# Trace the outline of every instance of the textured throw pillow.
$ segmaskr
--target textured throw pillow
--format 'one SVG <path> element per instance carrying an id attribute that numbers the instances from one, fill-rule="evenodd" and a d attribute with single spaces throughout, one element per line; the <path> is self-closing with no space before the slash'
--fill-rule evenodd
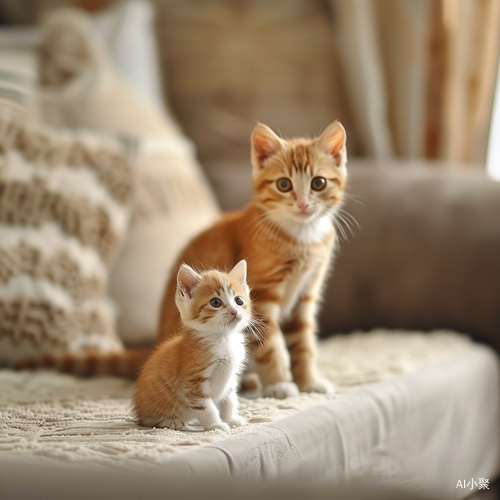
<path id="1" fill-rule="evenodd" d="M 165 105 L 160 77 L 159 56 L 156 41 L 156 33 L 153 25 L 155 14 L 153 3 L 149 0 L 123 0 L 119 2 L 114 2 L 111 7 L 96 12 L 92 17 L 94 26 L 99 36 L 105 43 L 112 60 L 119 72 L 140 89 L 143 94 L 153 103 L 157 109 L 164 109 Z"/>
<path id="2" fill-rule="evenodd" d="M 104 352 L 118 352 L 124 348 L 116 334 L 114 309 L 107 295 L 109 270 L 126 232 L 135 185 L 133 169 L 136 148 L 134 140 L 124 136 L 97 136 L 91 132 L 60 130 L 33 125 L 18 97 L 24 93 L 29 94 L 26 87 L 17 94 L 4 91 L 24 72 L 5 72 L 4 57 L 0 55 L 0 365 L 13 365 L 20 361 L 63 351 L 81 352 L 88 348 Z"/>
<path id="3" fill-rule="evenodd" d="M 36 59 L 34 54 L 31 50 L 1 48 L 0 51 L 0 114 L 2 130 L 1 139 L 8 142 L 10 141 L 8 128 L 12 134 L 21 123 L 37 115 L 36 104 L 34 96 L 37 76 L 36 65 Z"/>
<path id="4" fill-rule="evenodd" d="M 52 12 L 44 21 L 41 48 L 40 72 L 42 81 L 40 104 L 44 121 L 51 124 L 73 127 L 87 127 L 97 130 L 126 130 L 142 138 L 138 174 L 138 196 L 128 237 L 113 269 L 109 292 L 118 305 L 118 327 L 120 336 L 130 345 L 151 343 L 156 336 L 159 308 L 168 275 L 178 253 L 190 238 L 215 220 L 219 213 L 213 194 L 196 160 L 192 145 L 183 135 L 172 118 L 162 108 L 154 106 L 150 100 L 113 68 L 88 16 L 74 9 L 61 9 Z M 137 29 L 146 29 L 143 18 Z M 130 11 L 126 9 L 119 12 L 123 15 Z M 130 25 L 134 19 L 123 20 Z"/>

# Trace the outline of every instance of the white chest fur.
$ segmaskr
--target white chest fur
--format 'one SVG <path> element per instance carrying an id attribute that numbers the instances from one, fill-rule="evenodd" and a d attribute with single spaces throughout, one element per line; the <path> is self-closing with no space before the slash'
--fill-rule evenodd
<path id="1" fill-rule="evenodd" d="M 238 375 L 242 372 L 245 355 L 245 351 L 243 334 L 239 333 L 233 333 L 227 336 L 220 337 L 211 342 L 211 349 L 214 356 L 213 361 L 207 371 L 207 375 L 209 379 L 207 391 L 211 398 L 216 402 L 224 397 L 230 389 L 236 388 L 238 380 Z"/>
<path id="2" fill-rule="evenodd" d="M 331 218 L 326 215 L 309 222 L 299 222 L 290 220 L 280 221 L 280 224 L 287 233 L 300 243 L 308 245 L 318 243 L 324 240 L 324 239 L 332 230 L 332 225 Z"/>

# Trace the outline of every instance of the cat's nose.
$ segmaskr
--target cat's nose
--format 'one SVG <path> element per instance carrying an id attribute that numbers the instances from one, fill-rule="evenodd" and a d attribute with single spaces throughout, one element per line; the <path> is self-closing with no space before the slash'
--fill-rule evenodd
<path id="1" fill-rule="evenodd" d="M 235 317 L 237 316 L 238 312 L 237 310 L 233 309 L 231 309 L 230 312 L 231 315 Z"/>
<path id="2" fill-rule="evenodd" d="M 305 213 L 308 207 L 309 207 L 309 203 L 305 202 L 302 202 L 298 204 L 298 206 L 303 214 L 304 213 Z"/>

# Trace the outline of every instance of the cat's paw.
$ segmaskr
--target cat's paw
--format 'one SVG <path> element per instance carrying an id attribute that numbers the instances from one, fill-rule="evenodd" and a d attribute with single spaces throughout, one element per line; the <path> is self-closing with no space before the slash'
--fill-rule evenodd
<path id="1" fill-rule="evenodd" d="M 301 387 L 301 392 L 311 392 L 327 394 L 334 394 L 335 390 L 333 385 L 328 381 L 324 379 L 320 379 L 313 382 L 308 383 Z"/>
<path id="2" fill-rule="evenodd" d="M 185 428 L 185 424 L 182 420 L 178 419 L 164 419 L 156 426 L 162 428 L 167 428 L 175 430 L 181 430 Z"/>
<path id="3" fill-rule="evenodd" d="M 247 424 L 247 423 L 246 419 L 238 415 L 237 415 L 232 418 L 225 421 L 232 427 L 239 427 Z"/>
<path id="4" fill-rule="evenodd" d="M 205 430 L 210 430 L 208 431 L 215 430 L 219 430 L 225 432 L 229 432 L 230 430 L 230 428 L 228 424 L 224 422 L 218 422 L 220 423 L 215 423 L 208 426 Z"/>
<path id="5" fill-rule="evenodd" d="M 296 384 L 292 382 L 277 382 L 279 383 L 272 384 L 265 387 L 263 392 L 264 396 L 268 397 L 272 397 L 278 399 L 284 399 L 290 397 L 296 396 L 299 394 L 299 390 Z"/>

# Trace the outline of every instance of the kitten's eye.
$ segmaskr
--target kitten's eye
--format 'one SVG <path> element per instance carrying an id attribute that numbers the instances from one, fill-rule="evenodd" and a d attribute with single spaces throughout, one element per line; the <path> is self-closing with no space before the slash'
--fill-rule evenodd
<path id="1" fill-rule="evenodd" d="M 277 180 L 276 184 L 279 191 L 284 192 L 289 192 L 292 188 L 292 183 L 290 179 L 286 178 L 281 178 Z"/>
<path id="2" fill-rule="evenodd" d="M 218 298 L 212 298 L 209 303 L 210 303 L 211 306 L 215 308 L 220 308 L 222 304 L 221 300 Z"/>
<path id="3" fill-rule="evenodd" d="M 239 306 L 242 306 L 244 303 L 243 299 L 240 297 L 238 295 L 235 299 L 235 303 Z"/>
<path id="4" fill-rule="evenodd" d="M 311 188 L 316 191 L 322 191 L 326 186 L 326 179 L 322 177 L 316 177 L 312 179 L 311 184 Z"/>

